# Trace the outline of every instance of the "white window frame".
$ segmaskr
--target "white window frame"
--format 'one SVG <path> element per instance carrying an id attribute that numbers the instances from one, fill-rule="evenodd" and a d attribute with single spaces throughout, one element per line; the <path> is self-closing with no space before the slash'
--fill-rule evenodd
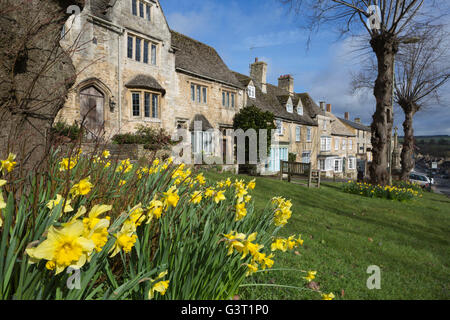
<path id="1" fill-rule="evenodd" d="M 255 99 L 256 97 L 256 90 L 254 86 L 249 85 L 248 88 L 248 96 L 251 98 Z"/>
<path id="2" fill-rule="evenodd" d="M 335 141 L 335 151 L 338 151 L 340 146 L 340 138 L 337 138 L 336 136 Z"/>
<path id="3" fill-rule="evenodd" d="M 296 126 L 296 142 L 301 142 L 301 126 Z"/>
<path id="4" fill-rule="evenodd" d="M 298 105 L 297 108 L 297 114 L 301 116 L 303 116 L 304 112 L 303 106 L 301 100 L 300 100 Z"/>
<path id="5" fill-rule="evenodd" d="M 350 137 L 350 139 L 348 139 L 348 148 L 349 150 L 353 150 L 353 141 Z"/>
<path id="6" fill-rule="evenodd" d="M 334 161 L 334 168 L 333 168 L 335 173 L 341 173 L 343 170 L 343 159 L 341 158 L 335 158 Z M 336 170 L 336 163 L 338 163 L 338 170 Z"/>
<path id="7" fill-rule="evenodd" d="M 303 151 L 302 154 L 302 163 L 311 163 L 311 151 Z"/>
<path id="8" fill-rule="evenodd" d="M 348 169 L 351 170 L 355 170 L 356 168 L 356 158 L 354 157 L 349 157 L 348 160 Z"/>
<path id="9" fill-rule="evenodd" d="M 331 150 L 331 137 L 321 137 L 320 142 L 320 151 L 325 152 L 330 152 Z"/>
<path id="10" fill-rule="evenodd" d="M 327 122 L 329 122 L 325 119 L 324 121 L 323 119 L 323 130 L 327 130 Z"/>
<path id="11" fill-rule="evenodd" d="M 277 135 L 283 135 L 283 121 L 281 120 L 276 120 L 276 127 L 277 127 L 276 131 Z"/>
<path id="12" fill-rule="evenodd" d="M 342 140 L 342 150 L 346 150 L 347 146 L 347 140 L 348 139 L 344 138 Z"/>
<path id="13" fill-rule="evenodd" d="M 307 142 L 312 142 L 312 129 L 311 127 L 307 127 Z"/>
<path id="14" fill-rule="evenodd" d="M 293 104 L 288 102 L 286 105 L 286 109 L 288 111 L 286 112 L 293 113 Z"/>

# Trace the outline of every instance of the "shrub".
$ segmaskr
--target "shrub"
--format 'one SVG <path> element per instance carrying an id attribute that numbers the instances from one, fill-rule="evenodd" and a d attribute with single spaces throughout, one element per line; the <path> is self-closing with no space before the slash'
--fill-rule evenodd
<path id="1" fill-rule="evenodd" d="M 128 160 L 112 162 L 108 160 L 109 152 L 105 151 L 99 155 L 87 157 L 78 152 L 75 157 L 62 159 L 52 152 L 49 170 L 43 175 L 33 174 L 29 175 L 30 187 L 20 195 L 14 194 L 16 181 L 0 180 L 0 298 L 5 299 L 214 299 L 229 299 L 235 295 L 245 278 L 258 269 L 272 268 L 274 257 L 270 250 L 292 250 L 302 244 L 301 237 L 274 238 L 279 229 L 287 223 L 292 214 L 290 201 L 274 197 L 272 204 L 261 211 L 255 210 L 250 194 L 256 183 L 228 180 L 208 184 L 202 174 L 196 174 L 183 165 L 175 166 L 170 158 L 164 162 L 156 160 L 141 167 Z M 13 154 L 1 163 L 1 178 L 8 178 L 15 165 Z M 70 273 L 79 271 L 79 290 L 70 290 Z M 304 279 L 310 280 L 314 272 Z"/>
<path id="2" fill-rule="evenodd" d="M 422 197 L 421 188 L 415 185 L 404 183 L 397 182 L 397 185 L 387 186 L 373 185 L 366 183 L 361 183 L 353 181 L 349 181 L 348 183 L 344 184 L 343 188 L 344 192 L 360 195 L 367 197 L 376 198 L 382 198 L 392 200 L 404 201 L 413 199 L 418 197 Z"/>
<path id="3" fill-rule="evenodd" d="M 128 133 L 115 135 L 112 139 L 113 142 L 120 145 L 125 144 L 143 144 L 145 149 L 154 151 L 163 149 L 170 146 L 176 144 L 171 139 L 171 137 L 166 133 L 164 129 L 157 129 L 140 125 L 136 127 L 137 129 L 136 133 Z"/>
<path id="4" fill-rule="evenodd" d="M 77 122 L 76 122 L 71 125 L 67 124 L 66 122 L 60 121 L 55 123 L 51 129 L 51 133 L 54 135 L 64 136 L 69 138 L 72 140 L 77 140 L 82 133 L 82 129 L 80 127 Z"/>

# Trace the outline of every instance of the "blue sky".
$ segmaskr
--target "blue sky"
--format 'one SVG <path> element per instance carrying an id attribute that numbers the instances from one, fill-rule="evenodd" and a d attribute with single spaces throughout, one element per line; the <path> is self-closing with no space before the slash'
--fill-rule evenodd
<path id="1" fill-rule="evenodd" d="M 214 47 L 231 70 L 249 75 L 249 66 L 256 57 L 268 63 L 268 82 L 276 85 L 279 75 L 290 74 L 295 77 L 295 92 L 308 92 L 316 102 L 323 101 L 332 104 L 333 112 L 338 116 L 343 117 L 344 112 L 349 112 L 351 118 L 360 117 L 364 123 L 370 125 L 375 108 L 375 99 L 370 91 L 364 92 L 354 95 L 350 92 L 351 72 L 357 72 L 359 62 L 365 57 L 358 48 L 357 40 L 350 38 L 338 39 L 338 32 L 329 27 L 324 28 L 313 35 L 309 50 L 306 49 L 309 32 L 301 28 L 301 18 L 289 13 L 288 8 L 276 0 L 161 0 L 161 5 L 171 28 L 177 31 Z M 415 120 L 416 135 L 450 134 L 450 107 L 433 106 L 417 114 Z M 402 110 L 396 109 L 396 124 L 401 130 L 403 118 Z M 450 102 L 450 86 L 447 86 L 444 102 Z M 370 50 L 365 50 L 366 54 L 370 54 Z"/>

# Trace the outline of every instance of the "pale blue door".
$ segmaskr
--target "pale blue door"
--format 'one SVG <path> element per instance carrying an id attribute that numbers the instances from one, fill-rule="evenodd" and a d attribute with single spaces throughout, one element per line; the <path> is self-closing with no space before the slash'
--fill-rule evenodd
<path id="1" fill-rule="evenodd" d="M 288 161 L 288 148 L 286 147 L 272 147 L 271 149 L 269 165 L 269 170 L 273 172 L 279 172 L 280 170 L 280 160 L 287 161 Z"/>

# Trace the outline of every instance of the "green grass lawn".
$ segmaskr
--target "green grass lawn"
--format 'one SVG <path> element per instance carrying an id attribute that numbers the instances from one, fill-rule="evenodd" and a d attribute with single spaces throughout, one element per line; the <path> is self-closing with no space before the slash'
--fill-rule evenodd
<path id="1" fill-rule="evenodd" d="M 273 196 L 282 196 L 293 201 L 292 217 L 279 235 L 286 236 L 301 234 L 305 245 L 299 249 L 297 254 L 277 252 L 273 269 L 282 268 L 318 271 L 316 279 L 322 291 L 335 293 L 337 299 L 450 299 L 450 200 L 444 196 L 430 193 L 425 193 L 423 198 L 408 202 L 402 202 L 379 199 L 374 199 L 343 193 L 339 183 L 324 183 L 320 189 L 309 189 L 300 185 L 267 178 L 256 178 L 256 189 L 251 193 L 257 208 L 264 208 Z M 319 294 L 310 291 L 263 286 L 241 288 L 241 299 L 319 299 Z M 278 284 L 305 288 L 304 274 L 296 271 L 272 271 L 253 275 L 246 280 L 248 284 Z M 366 272 L 370 265 L 378 265 L 381 270 L 381 290 L 369 290 L 366 285 L 369 276 Z M 249 181 L 251 177 L 208 172 L 204 174 L 208 179 L 216 180 L 228 177 L 243 179 Z"/>

